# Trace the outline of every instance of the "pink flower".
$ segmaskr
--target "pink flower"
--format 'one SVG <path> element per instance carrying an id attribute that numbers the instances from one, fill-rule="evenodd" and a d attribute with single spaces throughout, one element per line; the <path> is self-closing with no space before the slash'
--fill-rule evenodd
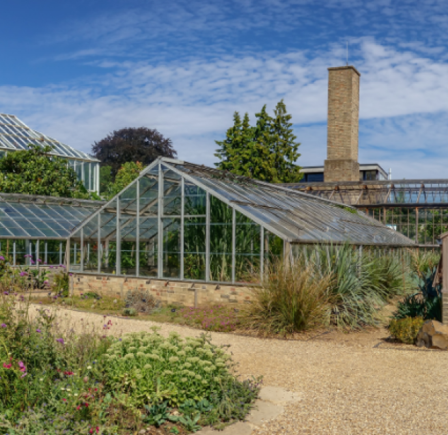
<path id="1" fill-rule="evenodd" d="M 12 366 L 12 364 L 9 364 L 3 363 L 3 367 L 7 369 L 10 369 Z"/>
<path id="2" fill-rule="evenodd" d="M 20 371 L 25 373 L 26 375 L 26 368 L 25 364 L 21 361 L 19 361 L 18 364 L 20 368 Z"/>

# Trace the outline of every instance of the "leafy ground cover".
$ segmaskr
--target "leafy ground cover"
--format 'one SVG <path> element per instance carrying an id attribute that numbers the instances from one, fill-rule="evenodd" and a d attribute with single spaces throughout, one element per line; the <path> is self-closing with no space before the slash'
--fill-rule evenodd
<path id="1" fill-rule="evenodd" d="M 182 339 L 173 333 L 167 338 L 162 337 L 155 328 L 150 332 L 126 335 L 120 338 L 112 337 L 113 319 L 106 321 L 101 335 L 94 332 L 93 325 L 70 325 L 44 306 L 39 309 L 37 317 L 30 317 L 28 301 L 23 295 L 3 290 L 0 296 L 0 434 L 18 435 L 49 434 L 130 434 L 147 427 L 158 428 L 165 433 L 188 433 L 210 424 L 220 427 L 243 418 L 250 410 L 259 390 L 259 381 L 241 381 L 236 378 L 232 361 L 223 349 L 212 344 L 209 337 Z"/>

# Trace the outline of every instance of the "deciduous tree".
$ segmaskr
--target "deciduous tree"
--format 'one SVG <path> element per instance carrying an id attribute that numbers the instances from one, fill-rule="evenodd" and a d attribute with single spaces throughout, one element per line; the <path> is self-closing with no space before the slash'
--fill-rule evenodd
<path id="1" fill-rule="evenodd" d="M 165 137 L 155 129 L 142 127 L 138 128 L 125 128 L 115 131 L 96 143 L 92 147 L 93 154 L 101 161 L 103 166 L 111 166 L 112 178 L 116 175 L 121 166 L 128 162 L 141 162 L 143 166 L 147 166 L 160 156 L 174 158 L 177 156 L 177 152 L 173 148 L 171 140 Z"/>
<path id="2" fill-rule="evenodd" d="M 81 182 L 72 168 L 68 167 L 67 160 L 49 154 L 52 149 L 50 146 L 42 147 L 30 144 L 28 150 L 11 152 L 5 157 L 0 160 L 0 192 L 9 193 L 20 193 L 25 194 L 53 196 L 71 198 L 97 198 L 95 194 L 90 194 Z"/>

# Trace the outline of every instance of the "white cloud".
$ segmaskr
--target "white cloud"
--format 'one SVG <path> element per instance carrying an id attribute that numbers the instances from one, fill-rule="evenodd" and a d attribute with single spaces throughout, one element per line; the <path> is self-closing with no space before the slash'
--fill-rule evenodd
<path id="1" fill-rule="evenodd" d="M 113 130 L 128 126 L 157 128 L 161 133 L 172 139 L 181 159 L 211 165 L 214 161 L 215 139 L 221 139 L 232 122 L 232 111 L 249 112 L 251 120 L 264 103 L 270 112 L 278 100 L 284 99 L 296 125 L 296 134 L 302 143 L 300 164 L 305 165 L 320 165 L 326 157 L 327 67 L 340 64 L 344 49 L 337 48 L 314 53 L 313 57 L 306 51 L 239 56 L 228 55 L 211 59 L 193 58 L 155 64 L 148 62 L 102 63 L 104 72 L 100 75 L 69 84 L 39 88 L 0 86 L 0 111 L 17 114 L 27 124 L 88 153 L 92 144 Z M 443 168 L 448 162 L 446 147 L 448 112 L 448 63 L 423 57 L 420 46 L 418 51 L 382 45 L 370 39 L 362 39 L 353 49 L 357 67 L 361 72 L 361 163 L 373 160 L 387 167 L 392 166 L 398 177 L 414 178 L 405 171 L 411 169 L 427 177 L 443 177 Z"/>

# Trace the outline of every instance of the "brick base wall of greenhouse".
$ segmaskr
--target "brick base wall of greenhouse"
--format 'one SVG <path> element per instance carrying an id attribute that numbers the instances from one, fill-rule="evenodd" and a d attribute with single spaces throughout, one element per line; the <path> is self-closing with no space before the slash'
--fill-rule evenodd
<path id="1" fill-rule="evenodd" d="M 95 292 L 101 295 L 113 297 L 120 299 L 124 298 L 128 291 L 136 289 L 148 290 L 155 298 L 159 300 L 164 304 L 178 304 L 186 306 L 203 306 L 221 304 L 230 304 L 234 305 L 250 303 L 252 298 L 251 291 L 248 287 L 244 286 L 225 285 L 221 284 L 199 283 L 153 279 L 149 278 L 122 277 L 100 276 L 81 274 L 73 274 L 70 283 L 70 289 L 72 294 L 77 295 L 88 292 Z"/>

